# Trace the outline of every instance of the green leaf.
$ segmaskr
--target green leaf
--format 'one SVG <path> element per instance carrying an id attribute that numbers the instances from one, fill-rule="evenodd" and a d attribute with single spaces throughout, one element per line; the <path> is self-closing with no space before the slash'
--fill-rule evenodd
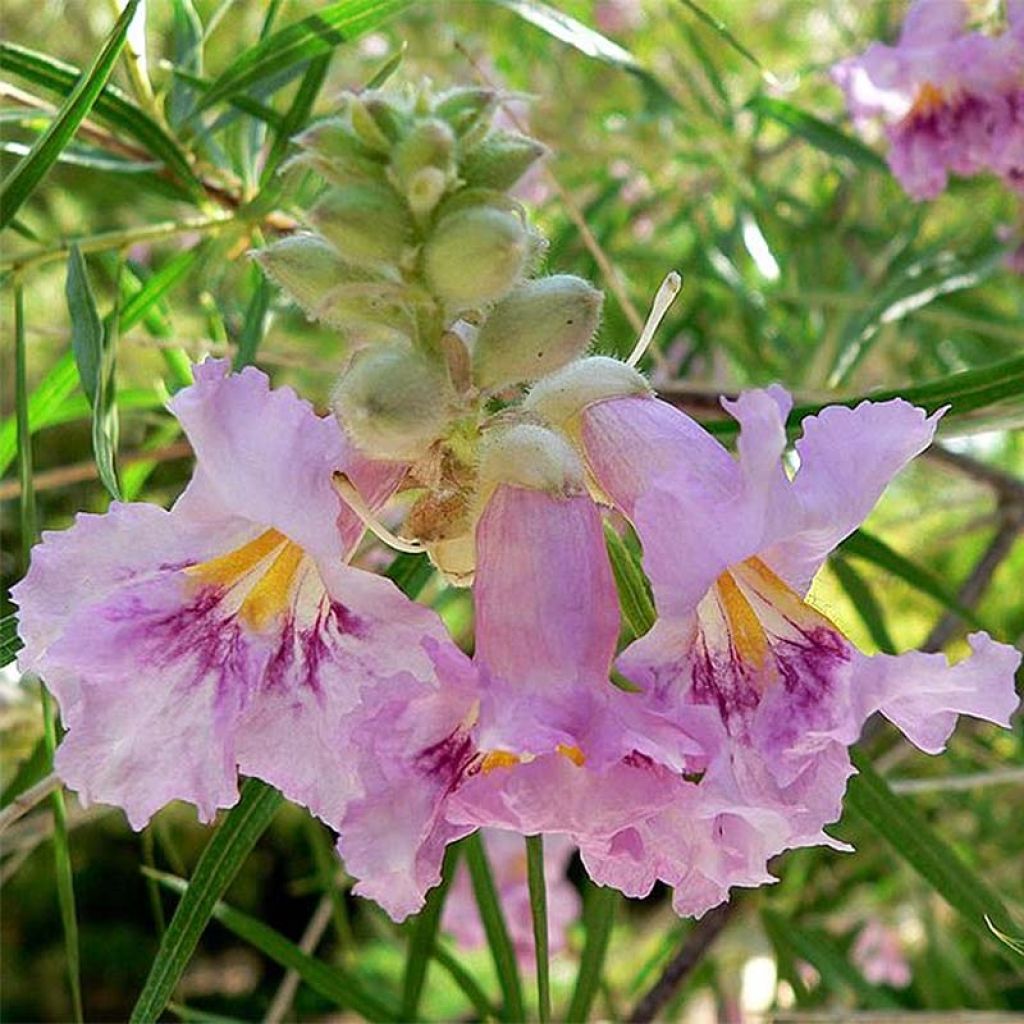
<path id="1" fill-rule="evenodd" d="M 399 1019 L 394 1009 L 367 991 L 356 978 L 338 966 L 329 966 L 306 953 L 298 946 L 264 923 L 220 901 L 211 904 L 210 914 L 236 935 L 285 968 L 295 971 L 311 989 L 338 1006 L 354 1011 L 369 1020 L 380 1021 L 395 1021 Z M 191 883 L 172 875 L 147 870 L 146 873 L 168 888 L 182 894 L 179 911 L 189 898 L 196 884 L 195 878 Z M 157 1020 L 156 1014 L 150 1017 L 138 1016 L 138 1005 L 133 1020 Z"/>
<path id="2" fill-rule="evenodd" d="M 193 198 L 202 197 L 203 190 L 184 153 L 173 139 L 123 92 L 108 82 L 96 99 L 91 115 L 117 132 L 131 136 L 156 159 L 162 162 L 181 184 L 180 195 Z M 80 69 L 28 48 L 6 42 L 0 44 L 0 69 L 60 95 L 69 95 L 83 78 Z"/>
<path id="3" fill-rule="evenodd" d="M 955 613 L 972 626 L 979 629 L 984 627 L 974 612 L 948 593 L 942 581 L 927 570 L 901 555 L 878 538 L 862 529 L 858 529 L 842 542 L 838 549 L 842 554 L 867 560 L 901 579 Z"/>
<path id="4" fill-rule="evenodd" d="M 290 106 L 276 131 L 273 142 L 262 171 L 260 180 L 262 188 L 272 180 L 287 152 L 291 139 L 306 123 L 326 78 L 332 54 L 326 54 L 311 61 L 301 81 Z"/>
<path id="5" fill-rule="evenodd" d="M 282 123 L 282 117 L 276 110 L 248 96 L 242 95 L 231 96 L 228 102 L 239 112 L 250 116 L 274 129 L 279 129 Z M 180 67 L 176 66 L 170 70 L 173 76 L 203 92 L 207 92 L 213 84 L 211 80 L 200 75 L 189 72 Z M 220 122 L 220 127 L 224 127 L 231 122 L 226 120 Z M 191 108 L 188 116 L 193 117 Z"/>
<path id="6" fill-rule="evenodd" d="M 776 80 L 774 75 L 767 71 L 755 55 L 744 45 L 737 38 L 728 28 L 724 22 L 712 15 L 692 0 L 681 0 L 681 2 L 703 22 L 714 31 L 733 49 L 743 58 L 757 68 L 766 79 L 774 83 Z"/>
<path id="7" fill-rule="evenodd" d="M 121 332 L 130 330 L 144 319 L 155 306 L 178 284 L 185 279 L 197 259 L 198 247 L 180 252 L 169 260 L 154 273 L 147 278 L 140 289 L 124 301 L 120 311 L 119 324 Z"/>
<path id="8" fill-rule="evenodd" d="M 746 104 L 748 109 L 783 126 L 816 148 L 830 155 L 847 159 L 856 166 L 888 172 L 886 162 L 876 152 L 859 141 L 831 125 L 783 100 L 758 94 Z"/>
<path id="9" fill-rule="evenodd" d="M 343 43 L 352 41 L 377 27 L 393 15 L 410 5 L 411 0 L 343 0 L 323 6 L 320 11 L 269 35 L 237 57 L 222 74 L 215 79 L 198 104 L 197 110 L 201 111 L 230 98 L 296 64 L 328 54 Z"/>
<path id="10" fill-rule="evenodd" d="M 893 792 L 886 780 L 879 775 L 863 753 L 854 748 L 850 755 L 859 773 L 850 780 L 845 801 L 846 809 L 869 824 L 874 831 L 958 912 L 977 933 L 991 939 L 988 919 L 1004 930 L 1011 927 L 1010 918 L 1000 897 L 922 818 L 909 800 Z"/>
<path id="11" fill-rule="evenodd" d="M 0 188 L 0 229 L 8 224 L 48 171 L 92 107 L 110 75 L 124 45 L 129 27 L 140 0 L 129 0 L 92 66 L 68 96 L 49 128 L 39 138 L 28 155 L 19 162 Z"/>
<path id="12" fill-rule="evenodd" d="M 201 854 L 194 873 L 169 925 L 131 1017 L 133 1024 L 155 1021 L 159 1018 L 180 979 L 219 900 L 259 838 L 267 828 L 283 801 L 281 794 L 271 787 L 255 779 L 245 781 L 239 803 L 225 816 Z"/>
<path id="13" fill-rule="evenodd" d="M 15 614 L 11 613 L 0 618 L 0 668 L 5 667 L 12 662 L 23 645 L 18 632 L 17 618 Z"/>
<path id="14" fill-rule="evenodd" d="M 65 291 L 71 324 L 71 343 L 83 389 L 92 407 L 92 435 L 94 455 L 100 478 L 113 498 L 121 497 L 115 466 L 115 452 L 117 441 L 117 413 L 114 378 L 116 317 L 106 327 L 100 320 L 84 260 L 77 245 L 72 245 L 69 256 Z"/>
<path id="15" fill-rule="evenodd" d="M 850 599 L 879 650 L 888 654 L 896 654 L 897 650 L 886 625 L 883 613 L 870 587 L 860 574 L 843 558 L 834 555 L 829 559 L 829 564 L 839 583 Z"/>
<path id="16" fill-rule="evenodd" d="M 551 1018 L 551 1005 L 547 905 L 543 850 L 543 835 L 525 836 L 528 886 L 534 941 L 539 1018 L 542 1024 L 547 1024 Z"/>
<path id="17" fill-rule="evenodd" d="M 5 807 L 16 797 L 44 778 L 52 769 L 52 760 L 48 750 L 45 736 L 40 736 L 29 755 L 20 762 L 14 775 L 4 787 L 0 799 L 0 808 Z M 5 619 L 14 617 L 9 615 Z"/>
<path id="18" fill-rule="evenodd" d="M 466 996 L 477 1011 L 483 1021 L 500 1018 L 500 1011 L 493 1005 L 470 972 L 463 967 L 456 956 L 443 947 L 439 942 L 435 942 L 431 954 L 439 965 L 443 967 Z"/>
<path id="19" fill-rule="evenodd" d="M 822 931 L 803 928 L 768 908 L 761 912 L 765 928 L 774 944 L 788 950 L 793 955 L 806 961 L 817 969 L 825 986 L 831 990 L 848 988 L 856 995 L 859 1006 L 880 1010 L 900 1009 L 901 1004 L 885 991 L 869 983 L 835 946 L 831 939 Z"/>
<path id="20" fill-rule="evenodd" d="M 606 545 L 618 593 L 622 613 L 634 637 L 644 636 L 652 627 L 657 616 L 648 581 L 638 561 L 611 524 L 606 522 L 604 527 Z"/>
<path id="21" fill-rule="evenodd" d="M 479 830 L 464 841 L 466 859 L 477 904 L 488 942 L 504 1000 L 503 1019 L 511 1021 L 525 1020 L 522 992 L 515 952 L 509 934 Z"/>
<path id="22" fill-rule="evenodd" d="M 406 956 L 402 987 L 401 1019 L 409 1021 L 417 1020 L 420 1002 L 430 958 L 434 953 L 437 935 L 446 898 L 452 882 L 461 848 L 460 844 L 453 844 L 446 849 L 441 873 L 441 882 L 429 892 L 424 907 L 412 922 Z"/>
<path id="23" fill-rule="evenodd" d="M 233 368 L 237 371 L 253 363 L 259 346 L 266 331 L 272 290 L 268 280 L 254 264 L 252 268 L 253 290 L 245 314 L 238 342 L 238 349 L 235 356 Z"/>
<path id="24" fill-rule="evenodd" d="M 585 941 L 572 998 L 565 1019 L 569 1022 L 583 1022 L 587 1020 L 601 983 L 604 963 L 610 941 L 619 894 L 614 888 L 601 886 L 589 886 L 584 911 Z"/>
<path id="25" fill-rule="evenodd" d="M 1020 937 L 1015 937 L 1008 934 L 996 927 L 987 916 L 985 922 L 990 931 L 1005 945 L 1019 957 L 1024 958 L 1024 936 Z"/>

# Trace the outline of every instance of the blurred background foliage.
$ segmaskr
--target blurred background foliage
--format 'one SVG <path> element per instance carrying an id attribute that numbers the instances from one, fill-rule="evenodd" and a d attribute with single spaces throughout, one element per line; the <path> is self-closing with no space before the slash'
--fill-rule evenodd
<path id="1" fill-rule="evenodd" d="M 345 341 L 283 301 L 245 257 L 247 250 L 294 228 L 320 184 L 309 173 L 279 170 L 290 134 L 332 109 L 332 97 L 389 75 L 389 84 L 486 82 L 510 91 L 509 120 L 520 119 L 553 150 L 545 173 L 531 174 L 519 191 L 550 243 L 546 269 L 586 275 L 608 291 L 599 349 L 628 354 L 641 316 L 667 270 L 683 272 L 685 287 L 662 329 L 648 368 L 666 396 L 710 424 L 719 421 L 718 394 L 779 380 L 803 403 L 917 386 L 997 366 L 978 401 L 961 401 L 940 431 L 940 448 L 900 476 L 864 529 L 816 582 L 815 599 L 863 649 L 964 648 L 955 595 L 994 636 L 1014 643 L 1024 635 L 1023 493 L 1024 289 L 1004 258 L 1024 226 L 1020 204 L 992 178 L 957 181 L 934 203 L 909 202 L 880 160 L 885 144 L 857 141 L 826 73 L 835 61 L 897 31 L 904 4 L 837 0 L 643 0 L 558 0 L 557 10 L 529 0 L 412 4 L 352 0 L 363 35 L 313 34 L 319 48 L 278 53 L 266 74 L 230 90 L 220 75 L 261 39 L 330 7 L 305 0 L 168 0 L 146 8 L 145 65 L 121 55 L 105 94 L 3 235 L 2 569 L 6 588 L 22 574 L 15 402 L 13 295 L 23 288 L 28 407 L 40 528 L 64 528 L 77 510 L 103 511 L 109 499 L 96 471 L 89 403 L 78 381 L 65 288 L 69 239 L 79 239 L 110 347 L 116 343 L 116 449 L 123 495 L 168 504 L 189 476 L 189 451 L 162 402 L 190 379 L 189 361 L 223 352 L 257 364 L 323 406 L 345 356 Z M 1024 1009 L 1021 968 L 994 939 L 972 929 L 856 814 L 837 827 L 859 852 L 800 851 L 780 861 L 780 885 L 740 897 L 722 933 L 663 1010 L 666 1019 L 735 1019 L 743 1011 Z M 139 838 L 115 812 L 68 803 L 86 1018 L 125 1019 L 145 978 L 174 899 L 146 883 L 141 863 L 187 876 L 208 836 L 185 808 L 170 808 Z M 1021 735 L 963 723 L 943 759 L 921 756 L 881 727 L 863 744 L 875 765 L 1022 920 L 1021 829 L 1024 783 Z M 117 17 L 118 3 L 6 0 L 2 63 L 3 169 L 9 174 L 53 117 L 78 68 L 89 67 Z M 23 819 L 3 838 L 3 1014 L 6 1020 L 66 1020 L 71 1015 L 47 810 Z M 297 941 L 334 878 L 328 834 L 291 807 L 281 812 L 227 893 L 227 901 Z M 181 1020 L 260 1019 L 272 1006 L 284 969 L 215 922 L 174 996 Z M 675 920 L 662 891 L 619 908 L 594 1015 L 623 1019 L 694 927 Z M 374 989 L 399 986 L 407 931 L 342 890 L 319 955 L 348 968 Z M 7 666 L 2 695 L 4 801 L 43 773 L 39 696 Z M 912 983 L 900 990 L 869 981 L 850 953 L 858 933 L 872 920 L 892 929 L 912 966 Z M 433 1019 L 460 1019 L 475 1012 L 460 988 L 435 963 L 421 1009 Z M 462 638 L 472 635 L 467 597 L 433 582 L 423 591 Z M 570 993 L 585 930 L 580 924 L 553 971 L 557 1005 Z M 291 1016 L 313 1020 L 332 1011 L 325 997 L 300 984 Z M 486 952 L 456 954 L 491 996 L 497 989 Z M 11 646 L 10 604 L 4 605 L 4 647 Z"/>

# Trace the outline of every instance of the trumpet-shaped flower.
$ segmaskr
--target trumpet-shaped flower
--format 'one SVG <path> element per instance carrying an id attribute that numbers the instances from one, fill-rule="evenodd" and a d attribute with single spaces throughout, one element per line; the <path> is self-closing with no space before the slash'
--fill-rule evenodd
<path id="1" fill-rule="evenodd" d="M 916 199 L 932 199 L 945 189 L 949 172 L 967 177 L 989 169 L 1019 190 L 1024 184 L 1024 5 L 1017 0 L 1009 5 L 1009 29 L 995 36 L 965 29 L 970 7 L 965 0 L 918 0 L 911 7 L 896 46 L 874 43 L 861 56 L 844 60 L 833 69 L 833 78 L 844 91 L 852 117 L 861 126 L 879 117 L 885 125 L 890 143 L 890 168 L 908 193 Z"/>
<path id="2" fill-rule="evenodd" d="M 56 771 L 83 799 L 120 805 L 136 829 L 172 798 L 193 802 L 204 820 L 237 800 L 237 772 L 261 777 L 336 826 L 350 798 L 363 790 L 350 732 L 362 729 L 363 694 L 400 688 L 411 694 L 436 690 L 446 655 L 458 656 L 437 616 L 404 598 L 390 582 L 345 564 L 363 528 L 332 489 L 332 472 L 345 471 L 374 505 L 388 497 L 399 479 L 399 469 L 369 462 L 353 450 L 333 419 L 322 419 L 289 389 L 270 390 L 265 376 L 253 369 L 226 376 L 223 361 L 209 361 L 196 368 L 196 384 L 176 394 L 170 405 L 196 452 L 197 468 L 189 486 L 170 512 L 151 505 L 114 503 L 105 515 L 80 515 L 71 530 L 45 534 L 24 581 L 15 588 L 23 640 L 20 668 L 39 673 L 56 696 L 68 732 L 56 755 Z"/>

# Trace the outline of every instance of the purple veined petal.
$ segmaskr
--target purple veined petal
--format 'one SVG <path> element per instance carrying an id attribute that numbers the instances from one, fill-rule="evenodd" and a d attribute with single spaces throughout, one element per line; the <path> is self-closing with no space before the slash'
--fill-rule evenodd
<path id="1" fill-rule="evenodd" d="M 900 35 L 899 46 L 921 48 L 936 47 L 955 39 L 963 32 L 969 12 L 968 4 L 961 0 L 915 0 L 908 10 Z"/>
<path id="2" fill-rule="evenodd" d="M 764 550 L 763 559 L 799 593 L 804 593 L 828 554 L 863 521 L 879 499 L 889 482 L 909 461 L 929 445 L 944 409 L 930 416 L 901 399 L 881 403 L 863 402 L 854 409 L 834 405 L 803 421 L 803 435 L 795 446 L 801 462 L 791 487 L 796 506 L 792 533 Z"/>
<path id="3" fill-rule="evenodd" d="M 1010 718 L 1021 702 L 1014 687 L 1014 675 L 1021 662 L 1021 653 L 1011 646 L 993 641 L 986 633 L 973 633 L 968 638 L 972 655 L 951 666 L 942 654 L 911 652 L 898 656 L 880 654 L 870 657 L 860 655 L 856 662 L 851 691 L 855 707 L 854 730 L 846 742 L 855 740 L 862 724 L 873 711 L 879 711 L 903 732 L 907 739 L 926 753 L 936 754 L 942 751 L 956 724 L 958 715 L 968 715 L 1008 727 Z"/>
<path id="4" fill-rule="evenodd" d="M 481 831 L 501 905 L 518 960 L 526 968 L 535 963 L 535 955 L 524 837 L 514 832 L 488 828 Z M 575 851 L 573 842 L 564 835 L 553 834 L 543 837 L 549 951 L 553 956 L 566 947 L 568 927 L 580 917 L 582 906 L 579 894 L 566 877 L 566 870 Z M 461 947 L 469 949 L 485 946 L 486 938 L 466 866 L 460 863 L 446 901 L 441 928 L 453 936 Z"/>
<path id="5" fill-rule="evenodd" d="M 349 475 L 371 507 L 381 504 L 393 491 L 404 474 L 404 466 L 368 461 L 355 450 L 333 418 L 317 416 L 309 404 L 288 387 L 271 389 L 266 375 L 251 367 L 229 375 L 227 360 L 208 360 L 195 368 L 196 384 L 177 393 L 168 406 L 181 423 L 197 456 L 197 472 L 192 484 L 179 501 L 188 516 L 234 513 L 279 530 L 315 557 L 330 558 L 344 556 L 362 534 L 362 524 L 334 493 L 331 474 L 338 469 Z M 336 510 L 333 519 L 322 514 L 327 507 Z"/>

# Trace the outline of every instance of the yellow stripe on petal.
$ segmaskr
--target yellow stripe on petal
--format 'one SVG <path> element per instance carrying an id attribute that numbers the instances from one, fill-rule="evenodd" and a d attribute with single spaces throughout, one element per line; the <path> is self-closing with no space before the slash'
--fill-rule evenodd
<path id="1" fill-rule="evenodd" d="M 724 572 L 718 578 L 716 583 L 720 604 L 727 621 L 729 633 L 737 654 L 745 661 L 760 669 L 768 659 L 769 647 L 765 631 L 757 615 L 730 572 Z"/>
<path id="2" fill-rule="evenodd" d="M 793 623 L 806 627 L 825 626 L 838 632 L 834 623 L 823 614 L 805 601 L 776 574 L 767 564 L 757 557 L 752 557 L 744 561 L 741 566 L 734 568 L 743 584 L 748 585 Z"/>
<path id="3" fill-rule="evenodd" d="M 271 565 L 246 596 L 239 609 L 239 614 L 252 628 L 260 629 L 289 608 L 293 582 L 304 557 L 304 552 L 299 546 L 287 541 Z"/>
<path id="4" fill-rule="evenodd" d="M 186 574 L 197 578 L 201 583 L 218 586 L 231 586 L 254 568 L 276 549 L 287 542 L 286 536 L 271 528 L 246 544 L 223 555 L 185 569 Z"/>

